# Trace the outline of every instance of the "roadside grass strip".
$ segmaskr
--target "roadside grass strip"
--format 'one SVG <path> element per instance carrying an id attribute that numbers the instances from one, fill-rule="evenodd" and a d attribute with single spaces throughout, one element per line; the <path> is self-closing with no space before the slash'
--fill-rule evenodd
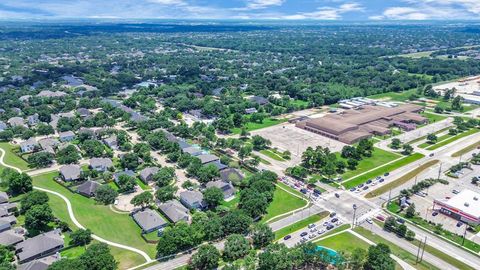
<path id="1" fill-rule="evenodd" d="M 421 141 L 425 139 L 429 135 L 425 135 L 425 136 L 420 137 L 410 141 L 405 144 L 413 144 Z M 448 130 L 452 128 L 452 127 L 449 126 L 449 127 L 444 128 L 432 134 L 437 135 Z"/>
<path id="2" fill-rule="evenodd" d="M 439 160 L 431 160 L 427 162 L 418 167 L 397 179 L 390 182 L 370 192 L 365 195 L 365 198 L 373 198 L 378 196 L 384 193 L 405 183 L 428 168 L 432 166 L 433 166 L 439 162 Z"/>
<path id="3" fill-rule="evenodd" d="M 353 230 L 376 244 L 383 243 L 389 246 L 391 250 L 392 254 L 393 254 L 407 263 L 413 266 L 417 269 L 422 270 L 441 270 L 424 260 L 417 264 L 416 261 L 416 256 L 403 249 L 389 241 L 373 233 L 362 227 L 357 227 L 353 229 Z"/>
<path id="4" fill-rule="evenodd" d="M 303 229 L 309 225 L 310 224 L 315 223 L 321 220 L 329 215 L 329 211 L 325 211 L 311 216 L 283 228 L 282 228 L 275 232 L 275 241 L 279 240 L 287 235 Z"/>
<path id="5" fill-rule="evenodd" d="M 472 151 L 477 148 L 480 147 L 480 141 L 478 141 L 452 154 L 452 157 L 459 157 L 471 151 Z"/>
<path id="6" fill-rule="evenodd" d="M 451 143 L 455 141 L 468 136 L 476 133 L 480 131 L 480 129 L 474 128 L 467 131 L 456 135 L 445 140 L 439 142 L 429 147 L 425 148 L 427 150 L 434 150 Z"/>
<path id="7" fill-rule="evenodd" d="M 260 153 L 274 160 L 279 161 L 285 161 L 282 157 L 275 153 L 269 150 L 261 150 Z"/>
<path id="8" fill-rule="evenodd" d="M 367 157 L 359 161 L 356 170 L 349 170 L 342 174 L 342 178 L 345 180 L 349 180 L 355 177 L 359 174 L 378 167 L 384 164 L 395 160 L 401 157 L 399 154 L 383 150 L 375 147 L 372 153 L 372 157 Z M 337 157 L 341 158 L 339 153 Z"/>
<path id="9" fill-rule="evenodd" d="M 424 155 L 420 153 L 415 153 L 411 155 L 404 157 L 393 162 L 379 167 L 359 176 L 342 183 L 343 186 L 348 189 L 358 186 L 360 184 L 364 183 L 370 179 L 374 179 L 375 177 L 384 175 L 385 173 L 390 172 L 407 165 L 420 159 L 424 157 Z"/>

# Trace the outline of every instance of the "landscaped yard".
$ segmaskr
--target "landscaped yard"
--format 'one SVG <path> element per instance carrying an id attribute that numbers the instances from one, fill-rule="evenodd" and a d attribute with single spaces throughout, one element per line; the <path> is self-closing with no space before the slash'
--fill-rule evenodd
<path id="1" fill-rule="evenodd" d="M 72 193 L 53 180 L 58 173 L 54 172 L 33 177 L 34 185 L 58 192 L 68 198 L 72 204 L 73 210 L 76 217 L 81 224 L 89 229 L 95 234 L 101 237 L 117 243 L 128 245 L 143 250 L 148 253 L 151 257 L 155 257 L 155 245 L 146 243 L 140 236 L 141 230 L 134 222 L 129 215 L 115 213 L 107 206 L 96 204 L 94 200 Z M 50 196 L 51 200 L 51 206 L 56 216 L 72 225 L 67 213 L 65 203 L 59 199 L 55 199 L 54 196 Z M 122 228 L 118 231 L 116 228 Z"/>
<path id="2" fill-rule="evenodd" d="M 262 123 L 257 123 L 249 122 L 245 124 L 245 129 L 250 132 L 251 131 L 252 131 L 264 128 L 276 125 L 287 121 L 287 119 L 281 119 L 265 118 Z M 240 134 L 241 132 L 241 128 L 234 128 L 230 131 L 234 134 Z"/>
<path id="3" fill-rule="evenodd" d="M 347 171 L 342 175 L 342 179 L 346 180 L 351 178 L 366 171 L 376 168 L 384 164 L 392 161 L 401 157 L 400 155 L 377 148 L 375 147 L 371 157 L 365 158 L 360 161 L 356 169 L 352 171 Z"/>
<path id="4" fill-rule="evenodd" d="M 414 154 L 402 158 L 396 161 L 386 165 L 377 168 L 369 172 L 354 178 L 341 184 L 346 188 L 349 189 L 358 185 L 364 183 L 370 179 L 374 179 L 375 177 L 380 176 L 411 163 L 416 161 L 424 157 L 424 155 L 419 153 L 414 153 Z"/>
<path id="5" fill-rule="evenodd" d="M 282 238 L 287 235 L 297 231 L 308 226 L 309 224 L 317 222 L 321 220 L 329 215 L 329 212 L 321 212 L 321 213 L 314 215 L 311 216 L 305 219 L 298 221 L 295 223 L 285 227 L 275 232 L 275 240 L 278 240 Z"/>
<path id="6" fill-rule="evenodd" d="M 361 239 L 357 237 L 349 232 L 344 232 L 337 235 L 318 241 L 314 242 L 316 245 L 329 248 L 338 251 L 343 251 L 352 252 L 354 249 L 359 248 L 367 249 L 370 245 Z"/>
<path id="7" fill-rule="evenodd" d="M 5 152 L 4 162 L 9 165 L 15 166 L 16 167 L 22 170 L 22 171 L 30 169 L 28 163 L 23 159 L 16 155 L 14 151 L 19 151 L 18 146 L 16 146 L 6 142 L 2 142 L 1 144 L 0 142 L 0 148 L 2 148 Z"/>
<path id="8" fill-rule="evenodd" d="M 267 214 L 261 219 L 264 221 L 268 221 L 268 220 L 277 216 L 305 206 L 307 203 L 306 201 L 291 194 L 279 187 L 277 187 L 274 193 L 273 201 L 270 204 L 267 209 Z"/>

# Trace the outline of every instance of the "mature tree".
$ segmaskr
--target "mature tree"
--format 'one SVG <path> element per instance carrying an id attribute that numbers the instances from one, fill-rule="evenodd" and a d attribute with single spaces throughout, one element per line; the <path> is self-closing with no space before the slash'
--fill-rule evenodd
<path id="1" fill-rule="evenodd" d="M 251 188 L 247 188 L 242 190 L 240 194 L 239 208 L 243 210 L 247 213 L 253 218 L 256 218 L 266 213 L 266 210 L 268 206 L 268 201 L 266 196 L 262 193 L 255 190 Z"/>
<path id="2" fill-rule="evenodd" d="M 212 164 L 207 164 L 209 165 L 203 166 L 198 170 L 197 175 L 199 182 L 205 184 L 213 180 L 218 177 L 220 176 L 219 171 L 217 167 L 216 166 Z"/>
<path id="3" fill-rule="evenodd" d="M 435 134 L 428 134 L 427 137 L 427 143 L 433 144 L 437 142 L 438 138 Z"/>
<path id="4" fill-rule="evenodd" d="M 159 188 L 158 188 L 156 192 L 155 193 L 155 197 L 161 202 L 165 202 L 171 200 L 175 198 L 175 194 L 178 188 L 174 186 L 167 186 Z"/>
<path id="5" fill-rule="evenodd" d="M 359 248 L 355 248 L 352 252 L 349 259 L 349 265 L 352 270 L 362 270 L 365 263 L 367 257 L 367 253 L 365 249 Z"/>
<path id="6" fill-rule="evenodd" d="M 195 212 L 192 218 L 192 226 L 197 226 L 201 232 L 202 231 L 204 235 L 204 239 L 209 241 L 217 239 L 224 235 L 223 227 L 221 219 L 217 213 L 210 211 L 206 212 Z"/>
<path id="7" fill-rule="evenodd" d="M 354 159 L 358 159 L 359 157 L 358 153 L 355 147 L 347 145 L 343 147 L 341 153 L 341 157 L 347 159 L 353 158 Z"/>
<path id="8" fill-rule="evenodd" d="M 68 270 L 72 269 L 79 270 L 87 270 L 82 262 L 78 259 L 73 259 L 63 258 L 62 260 L 56 261 L 51 265 L 48 268 L 48 270 Z"/>
<path id="9" fill-rule="evenodd" d="M 452 100 L 452 102 L 451 106 L 452 110 L 460 111 L 464 111 L 463 110 L 462 102 L 463 100 L 462 96 L 458 95 Z"/>
<path id="10" fill-rule="evenodd" d="M 120 161 L 121 168 L 133 170 L 137 168 L 140 164 L 139 162 L 139 158 L 138 154 L 134 153 L 125 153 L 127 154 L 123 155 Z"/>
<path id="11" fill-rule="evenodd" d="M 11 250 L 6 246 L 2 245 L 0 245 L 0 269 L 5 270 L 9 269 L 11 268 L 3 268 L 4 264 L 12 264 L 10 263 L 14 260 L 15 256 Z M 14 268 L 13 268 L 12 269 L 16 269 Z"/>
<path id="12" fill-rule="evenodd" d="M 184 222 L 180 222 L 171 227 L 167 227 L 162 234 L 159 239 L 157 246 L 157 257 L 162 257 L 174 254 L 180 251 L 188 249 L 200 243 L 202 239 L 201 233 L 190 226 Z"/>
<path id="13" fill-rule="evenodd" d="M 172 167 L 163 167 L 159 169 L 159 171 L 155 174 L 153 175 L 152 180 L 156 183 L 158 187 L 162 187 L 166 186 L 172 182 L 175 176 L 175 169 Z"/>
<path id="14" fill-rule="evenodd" d="M 71 238 L 70 243 L 71 245 L 78 246 L 85 246 L 89 244 L 92 240 L 91 234 L 92 234 L 90 230 L 89 229 L 83 230 L 85 229 L 79 229 L 71 233 L 70 238 Z"/>
<path id="15" fill-rule="evenodd" d="M 119 176 L 118 179 L 117 183 L 119 187 L 119 192 L 124 193 L 133 192 L 135 189 L 136 184 L 135 179 L 131 176 L 124 174 L 123 174 Z"/>
<path id="16" fill-rule="evenodd" d="M 91 158 L 94 157 L 102 157 L 105 153 L 105 148 L 104 144 L 97 140 L 86 140 L 81 144 L 81 148 L 85 153 L 86 156 Z"/>
<path id="17" fill-rule="evenodd" d="M 148 162 L 151 160 L 150 153 L 151 149 L 149 145 L 146 143 L 137 143 L 139 144 L 135 144 L 133 148 L 134 153 L 136 153 L 140 158 L 146 162 Z"/>
<path id="18" fill-rule="evenodd" d="M 95 193 L 95 200 L 100 202 L 106 205 L 114 203 L 115 200 L 118 195 L 117 191 L 116 191 L 111 187 L 108 185 L 103 185 L 99 187 L 98 187 Z"/>
<path id="19" fill-rule="evenodd" d="M 32 231 L 36 231 L 40 232 L 44 231 L 48 229 L 47 227 L 48 223 L 54 220 L 54 217 L 51 208 L 46 203 L 41 205 L 35 205 L 30 208 L 25 214 L 25 226 L 27 230 Z"/>
<path id="20" fill-rule="evenodd" d="M 250 217 L 241 210 L 233 210 L 222 217 L 222 223 L 226 234 L 232 234 L 234 233 L 243 234 L 248 232 L 249 228 L 253 221 L 251 217 Z"/>
<path id="21" fill-rule="evenodd" d="M 414 203 L 411 203 L 406 210 L 406 217 L 409 218 L 413 218 L 415 215 L 415 210 L 416 212 L 415 205 Z"/>
<path id="22" fill-rule="evenodd" d="M 283 244 L 272 244 L 267 246 L 263 252 L 258 255 L 258 268 L 256 269 L 263 270 L 284 270 L 293 269 L 293 263 L 295 263 L 291 259 L 289 255 L 289 249 Z"/>
<path id="23" fill-rule="evenodd" d="M 55 132 L 53 127 L 47 124 L 41 123 L 39 123 L 36 128 L 38 135 L 45 135 L 54 134 Z"/>
<path id="24" fill-rule="evenodd" d="M 214 246 L 210 244 L 208 244 L 201 246 L 198 250 L 198 252 L 193 255 L 190 262 L 190 268 L 197 270 L 205 270 L 216 269 L 218 266 L 220 258 L 220 253 L 215 246 Z"/>
<path id="25" fill-rule="evenodd" d="M 49 199 L 46 192 L 34 190 L 30 192 L 22 199 L 21 204 L 20 213 L 24 214 L 27 211 L 36 205 L 40 205 L 48 203 Z"/>
<path id="26" fill-rule="evenodd" d="M 414 232 L 411 230 L 407 230 L 407 231 L 405 235 L 405 239 L 409 241 L 413 241 L 415 238 L 415 234 L 416 236 L 415 232 Z"/>
<path id="27" fill-rule="evenodd" d="M 8 188 L 8 192 L 14 195 L 22 194 L 25 193 L 29 192 L 33 189 L 32 180 L 30 176 L 25 173 L 20 173 L 12 169 L 8 168 L 4 169 L 0 176 L 2 180 L 2 184 L 4 183 L 6 184 Z"/>
<path id="28" fill-rule="evenodd" d="M 80 156 L 78 151 L 76 147 L 73 145 L 68 145 L 68 146 L 64 148 L 57 151 L 56 156 L 57 162 L 61 164 L 71 164 L 76 163 L 80 160 Z"/>
<path id="29" fill-rule="evenodd" d="M 224 197 L 223 193 L 221 189 L 217 187 L 208 187 L 203 193 L 203 198 L 210 208 L 214 208 L 218 206 L 224 199 Z"/>
<path id="30" fill-rule="evenodd" d="M 41 151 L 43 152 L 37 152 L 30 155 L 27 160 L 30 165 L 37 168 L 42 168 L 50 166 L 53 163 L 54 157 L 52 153 Z"/>
<path id="31" fill-rule="evenodd" d="M 396 231 L 397 227 L 397 225 L 396 221 L 394 217 L 387 217 L 384 224 L 384 229 L 388 231 Z"/>
<path id="32" fill-rule="evenodd" d="M 351 170 L 355 170 L 358 165 L 359 161 L 358 163 L 358 160 L 351 158 L 347 160 L 347 168 Z"/>
<path id="33" fill-rule="evenodd" d="M 80 255 L 79 259 L 87 270 L 113 270 L 117 269 L 117 263 L 114 258 L 111 254 L 108 245 L 104 243 L 95 243 L 90 245 L 82 255 Z"/>
<path id="34" fill-rule="evenodd" d="M 253 147 L 251 145 L 248 145 L 241 147 L 238 153 L 238 156 L 242 161 L 252 153 Z"/>
<path id="35" fill-rule="evenodd" d="M 262 223 L 258 223 L 253 226 L 253 227 L 251 231 L 251 235 L 254 247 L 258 249 L 265 247 L 272 243 L 275 238 L 275 235 L 272 230 L 268 225 Z"/>
<path id="36" fill-rule="evenodd" d="M 393 149 L 398 149 L 401 147 L 402 141 L 401 143 L 400 139 L 396 138 L 393 138 L 391 142 L 390 147 Z"/>
<path id="37" fill-rule="evenodd" d="M 143 209 L 148 206 L 153 202 L 153 196 L 150 192 L 146 191 L 145 191 L 140 194 L 137 195 L 132 198 L 131 203 L 132 204 L 135 206 L 141 206 L 142 210 Z"/>
<path id="38" fill-rule="evenodd" d="M 414 149 L 413 148 L 412 146 L 408 144 L 404 144 L 403 147 L 403 151 L 401 152 L 405 155 L 409 155 L 412 154 Z"/>
<path id="39" fill-rule="evenodd" d="M 248 240 L 243 236 L 239 234 L 233 234 L 229 236 L 228 236 L 226 240 L 223 253 L 223 257 L 228 261 L 233 261 L 242 258 L 247 255 L 250 249 L 250 244 Z"/>
<path id="40" fill-rule="evenodd" d="M 408 230 L 407 226 L 403 224 L 400 224 L 397 228 L 396 232 L 399 237 L 405 237 Z"/>
<path id="41" fill-rule="evenodd" d="M 253 135 L 251 141 L 254 150 L 259 151 L 265 149 L 269 146 L 271 145 L 271 141 L 262 137 L 258 135 Z"/>
<path id="42" fill-rule="evenodd" d="M 368 250 L 367 260 L 364 265 L 364 270 L 395 270 L 395 263 L 390 256 L 390 249 L 386 244 L 380 243 L 374 246 L 370 246 Z"/>

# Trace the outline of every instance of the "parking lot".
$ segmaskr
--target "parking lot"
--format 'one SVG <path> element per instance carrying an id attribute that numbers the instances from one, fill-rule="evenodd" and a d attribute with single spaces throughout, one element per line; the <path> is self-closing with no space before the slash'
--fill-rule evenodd
<path id="1" fill-rule="evenodd" d="M 340 142 L 296 127 L 295 124 L 287 123 L 262 129 L 255 131 L 251 131 L 252 135 L 259 135 L 271 141 L 272 143 L 272 147 L 276 147 L 282 151 L 289 150 L 291 153 L 291 160 L 285 162 L 292 166 L 301 162 L 301 154 L 309 147 L 316 148 L 317 146 L 328 147 L 333 152 L 339 152 L 346 144 Z"/>

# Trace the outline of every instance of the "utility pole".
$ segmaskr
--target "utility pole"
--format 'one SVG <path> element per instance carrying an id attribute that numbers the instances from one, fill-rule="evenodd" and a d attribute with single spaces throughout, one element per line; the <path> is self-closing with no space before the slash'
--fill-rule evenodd
<path id="1" fill-rule="evenodd" d="M 467 227 L 468 226 L 465 222 L 464 226 L 465 224 L 465 228 L 462 241 L 462 245 L 463 247 L 464 243 L 466 235 Z"/>
<path id="2" fill-rule="evenodd" d="M 387 208 L 388 208 L 391 198 L 391 191 L 392 191 L 390 188 L 387 202 Z"/>
<path id="3" fill-rule="evenodd" d="M 420 258 L 420 262 L 424 261 L 423 260 L 423 257 L 425 249 L 427 238 L 427 236 L 425 236 L 425 238 L 423 246 L 422 253 Z"/>
<path id="4" fill-rule="evenodd" d="M 354 205 L 352 206 L 354 211 L 353 213 L 352 228 L 355 227 L 355 223 L 356 213 L 357 208 L 356 204 L 352 204 Z"/>
<path id="5" fill-rule="evenodd" d="M 416 256 L 415 264 L 417 264 L 419 260 L 420 253 L 422 242 L 422 240 L 420 240 L 418 247 L 417 253 Z"/>
<path id="6" fill-rule="evenodd" d="M 443 163 L 441 163 L 439 168 L 437 180 L 441 179 L 440 178 L 442 167 Z"/>

